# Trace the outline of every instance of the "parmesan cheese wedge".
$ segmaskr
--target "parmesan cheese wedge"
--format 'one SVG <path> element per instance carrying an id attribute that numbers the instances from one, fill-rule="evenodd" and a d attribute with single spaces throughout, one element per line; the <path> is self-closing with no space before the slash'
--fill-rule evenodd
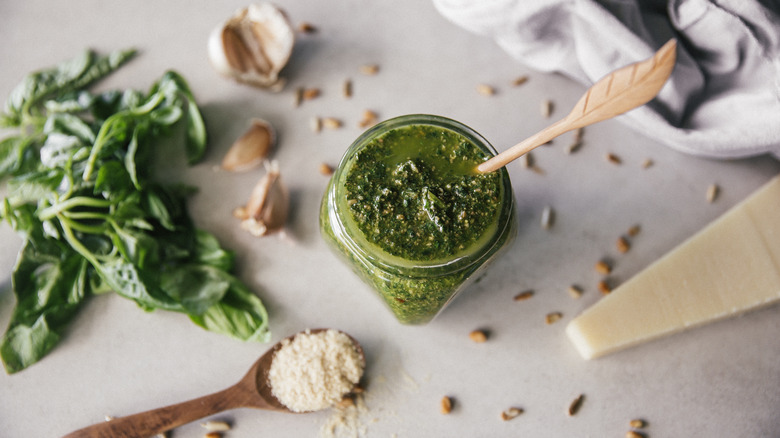
<path id="1" fill-rule="evenodd" d="M 775 178 L 693 236 L 582 313 L 568 324 L 566 333 L 581 355 L 587 360 L 692 327 L 736 315 L 780 301 L 780 176 Z"/>

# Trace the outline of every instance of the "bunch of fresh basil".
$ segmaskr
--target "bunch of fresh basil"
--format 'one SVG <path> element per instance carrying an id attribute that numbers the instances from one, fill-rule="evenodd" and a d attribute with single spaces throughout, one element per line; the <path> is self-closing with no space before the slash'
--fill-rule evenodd
<path id="1" fill-rule="evenodd" d="M 112 291 L 135 301 L 144 310 L 162 309 L 187 313 L 193 322 L 209 330 L 245 340 L 268 342 L 267 313 L 260 299 L 230 273 L 233 266 L 233 254 L 221 248 L 215 236 L 195 228 L 184 203 L 189 189 L 156 184 L 149 172 L 157 150 L 173 132 L 186 132 L 186 154 L 190 165 L 202 159 L 206 145 L 206 130 L 200 111 L 184 78 L 170 70 L 145 93 L 133 90 L 92 93 L 86 87 L 109 74 L 135 55 L 133 49 L 102 56 L 90 51 L 52 68 L 29 74 L 12 92 L 0 117 L 0 127 L 9 128 L 15 133 L 0 140 L 0 179 L 7 180 L 7 196 L 0 207 L 0 219 L 5 219 L 24 240 L 11 280 L 16 302 L 8 329 L 0 342 L 0 356 L 8 373 L 15 373 L 43 358 L 59 341 L 62 331 L 90 295 Z M 173 129 L 178 122 L 185 123 L 185 129 Z"/>

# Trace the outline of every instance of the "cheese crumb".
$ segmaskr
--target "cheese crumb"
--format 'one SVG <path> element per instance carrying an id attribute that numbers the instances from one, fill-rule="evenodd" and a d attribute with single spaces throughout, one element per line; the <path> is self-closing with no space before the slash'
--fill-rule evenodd
<path id="1" fill-rule="evenodd" d="M 304 412 L 321 410 L 332 406 L 341 401 L 346 394 L 350 393 L 362 376 L 364 365 L 363 359 L 350 337 L 339 331 L 331 329 L 313 334 L 307 331 L 296 336 L 292 339 L 282 340 L 282 345 L 275 355 L 269 370 L 269 381 L 273 395 L 283 404 L 294 412 Z"/>

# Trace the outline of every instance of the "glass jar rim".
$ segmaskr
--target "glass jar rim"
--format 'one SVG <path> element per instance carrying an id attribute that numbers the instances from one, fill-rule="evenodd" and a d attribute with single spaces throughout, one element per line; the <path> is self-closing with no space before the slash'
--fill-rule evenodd
<path id="1" fill-rule="evenodd" d="M 419 260 L 411 260 L 409 264 L 394 263 L 389 260 L 397 257 L 386 254 L 378 247 L 366 248 L 346 230 L 345 220 L 341 215 L 348 212 L 341 212 L 337 205 L 337 192 L 342 185 L 339 182 L 352 157 L 370 140 L 388 131 L 410 125 L 432 125 L 453 131 L 465 137 L 491 157 L 497 154 L 492 145 L 476 131 L 461 122 L 442 116 L 426 114 L 409 114 L 385 120 L 362 133 L 348 148 L 341 159 L 338 167 L 332 176 L 333 189 L 327 195 L 333 208 L 329 210 L 331 224 L 341 230 L 342 243 L 355 255 L 393 273 L 411 276 L 409 271 L 414 271 L 419 277 L 430 277 L 452 273 L 481 262 L 492 253 L 494 248 L 501 243 L 501 237 L 510 227 L 514 209 L 514 198 L 508 174 L 505 168 L 497 170 L 501 175 L 502 191 L 501 208 L 496 229 L 488 241 L 472 253 L 440 261 L 430 262 Z M 377 257 L 376 251 L 382 252 L 381 256 Z"/>

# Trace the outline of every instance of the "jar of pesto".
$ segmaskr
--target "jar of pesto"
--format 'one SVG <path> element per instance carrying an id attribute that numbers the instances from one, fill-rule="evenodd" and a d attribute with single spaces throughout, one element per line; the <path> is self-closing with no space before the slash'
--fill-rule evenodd
<path id="1" fill-rule="evenodd" d="M 375 290 L 399 321 L 405 324 L 425 324 L 434 318 L 496 255 L 516 234 L 514 198 L 506 169 L 484 174 L 476 172 L 477 165 L 495 154 L 493 147 L 474 130 L 454 120 L 434 115 L 406 115 L 379 123 L 365 132 L 349 147 L 331 178 L 321 205 L 320 223 L 321 233 L 334 251 L 343 258 L 362 279 Z"/>

